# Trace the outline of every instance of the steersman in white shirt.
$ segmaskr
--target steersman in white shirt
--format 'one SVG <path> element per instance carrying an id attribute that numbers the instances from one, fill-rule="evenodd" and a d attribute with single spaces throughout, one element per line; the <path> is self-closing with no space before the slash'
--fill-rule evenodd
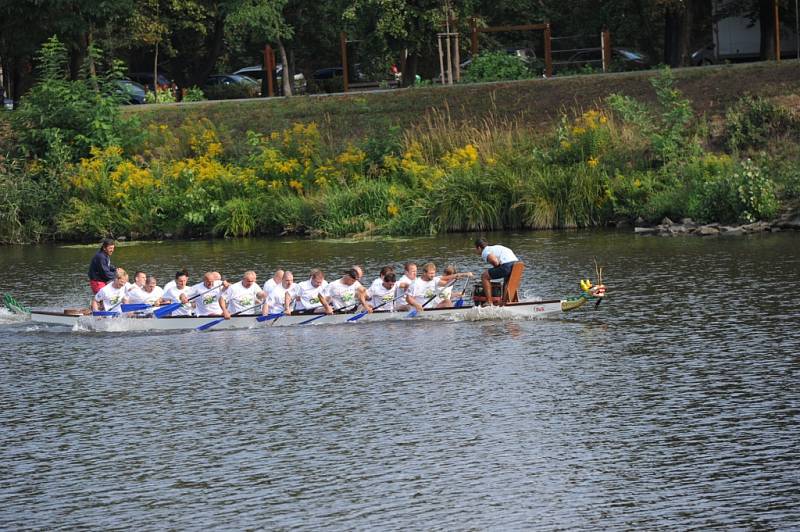
<path id="1" fill-rule="evenodd" d="M 220 302 L 225 319 L 229 319 L 232 314 L 236 314 L 248 309 L 250 309 L 249 313 L 257 313 L 256 309 L 252 308 L 264 302 L 265 294 L 256 283 L 257 277 L 255 271 L 246 271 L 241 281 L 229 286 Z"/>
<path id="2" fill-rule="evenodd" d="M 456 279 L 471 277 L 473 276 L 472 272 L 467 272 L 450 275 L 436 276 L 436 266 L 432 263 L 428 263 L 423 266 L 421 274 L 408 289 L 406 292 L 406 300 L 409 305 L 414 307 L 419 312 L 423 311 L 423 306 L 430 308 L 448 308 L 454 305 L 449 299 L 444 299 L 440 297 L 440 290 Z"/>
<path id="3" fill-rule="evenodd" d="M 174 286 L 164 291 L 163 299 L 168 300 L 173 303 L 183 303 L 180 307 L 172 312 L 170 316 L 191 316 L 192 308 L 188 298 L 191 296 L 192 288 L 187 286 L 188 278 L 184 271 L 176 272 L 175 282 Z"/>
<path id="4" fill-rule="evenodd" d="M 285 271 L 282 280 L 281 284 L 273 289 L 264 306 L 263 315 L 282 313 L 288 315 L 292 314 L 293 303 L 300 290 L 299 285 L 294 283 L 293 279 L 293 275 L 291 271 Z"/>
<path id="5" fill-rule="evenodd" d="M 320 292 L 320 301 L 324 308 L 326 314 L 331 314 L 336 310 L 353 306 L 359 301 L 367 312 L 372 313 L 372 307 L 366 300 L 366 291 L 357 279 L 363 275 L 354 267 L 349 270 L 339 279 L 328 284 L 326 288 Z"/>
<path id="6" fill-rule="evenodd" d="M 475 241 L 475 247 L 476 251 L 484 261 L 491 265 L 489 269 L 484 271 L 481 276 L 482 286 L 487 297 L 485 306 L 493 306 L 493 301 L 491 295 L 491 279 L 503 279 L 510 276 L 514 264 L 519 260 L 512 250 L 502 245 L 489 245 L 487 240 L 481 237 Z"/>
<path id="7" fill-rule="evenodd" d="M 324 273 L 320 270 L 315 268 L 311 270 L 309 279 L 298 284 L 299 295 L 299 299 L 296 306 L 297 310 L 311 311 L 318 312 L 323 312 L 324 308 L 320 300 L 319 293 L 327 287 L 329 283 L 324 279 Z"/>
<path id="8" fill-rule="evenodd" d="M 127 272 L 123 269 L 118 267 L 116 271 L 116 276 L 113 282 L 106 285 L 96 293 L 91 303 L 91 307 L 92 311 L 96 311 L 103 310 L 111 312 L 121 313 L 121 305 L 128 302 L 126 291 L 126 286 L 129 278 Z M 103 308 L 101 309 L 101 303 Z"/>
<path id="9" fill-rule="evenodd" d="M 195 314 L 198 316 L 222 316 L 223 312 L 219 302 L 222 297 L 223 292 L 227 289 L 228 285 L 221 280 L 221 275 L 217 272 L 207 272 L 203 278 L 203 282 L 195 285 L 192 288 L 190 297 L 195 308 Z"/>

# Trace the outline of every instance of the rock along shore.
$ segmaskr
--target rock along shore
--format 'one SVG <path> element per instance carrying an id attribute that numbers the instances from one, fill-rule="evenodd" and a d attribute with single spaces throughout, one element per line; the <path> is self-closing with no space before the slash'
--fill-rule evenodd
<path id="1" fill-rule="evenodd" d="M 679 222 L 675 222 L 666 217 L 657 225 L 648 225 L 646 221 L 640 218 L 635 221 L 634 233 L 640 235 L 675 236 L 734 236 L 748 234 L 768 232 L 778 232 L 786 230 L 800 231 L 800 212 L 793 212 L 783 214 L 771 222 L 761 221 L 740 225 L 726 225 L 718 223 L 702 224 L 696 223 L 690 218 L 683 218 Z"/>

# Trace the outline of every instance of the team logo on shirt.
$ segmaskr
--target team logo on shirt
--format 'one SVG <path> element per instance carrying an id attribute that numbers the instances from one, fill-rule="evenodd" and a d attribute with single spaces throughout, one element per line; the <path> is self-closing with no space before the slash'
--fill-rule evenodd
<path id="1" fill-rule="evenodd" d="M 208 295 L 203 298 L 203 304 L 205 305 L 209 305 L 213 303 L 216 299 L 216 296 L 212 295 Z"/>
<path id="2" fill-rule="evenodd" d="M 239 306 L 247 307 L 248 306 L 252 306 L 253 302 L 252 298 L 248 297 L 243 297 L 238 300 L 239 302 Z"/>

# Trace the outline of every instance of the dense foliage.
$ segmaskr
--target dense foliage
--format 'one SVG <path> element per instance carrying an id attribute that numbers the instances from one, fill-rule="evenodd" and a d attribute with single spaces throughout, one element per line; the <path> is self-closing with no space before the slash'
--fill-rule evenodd
<path id="1" fill-rule="evenodd" d="M 560 228 L 600 226 L 617 220 L 643 218 L 658 222 L 663 216 L 730 223 L 767 219 L 776 213 L 779 199 L 797 198 L 800 190 L 800 156 L 777 159 L 758 149 L 762 145 L 795 146 L 799 126 L 790 113 L 761 98 L 743 97 L 731 110 L 717 137 L 694 115 L 690 103 L 675 87 L 671 72 L 666 70 L 652 82 L 656 98 L 653 104 L 615 95 L 596 108 L 573 115 L 566 113 L 553 131 L 535 131 L 515 121 L 488 116 L 479 127 L 455 123 L 447 113 L 435 113 L 406 132 L 388 127 L 384 134 L 344 145 L 334 141 L 315 123 L 295 123 L 292 127 L 267 133 L 250 132 L 241 140 L 204 118 L 179 125 L 153 124 L 138 132 L 121 120 L 110 121 L 110 131 L 95 135 L 91 126 L 81 126 L 93 136 L 87 152 L 68 148 L 51 122 L 30 123 L 16 153 L 0 158 L 0 239 L 5 242 L 35 241 L 43 238 L 94 239 L 104 235 L 146 237 L 240 236 L 294 232 L 322 236 L 434 233 L 448 231 L 480 231 L 505 228 Z M 709 151 L 710 145 L 729 145 L 733 130 L 740 140 L 731 152 Z M 774 109 L 756 121 L 755 110 Z M 32 101 L 24 117 L 39 111 Z M 51 143 L 40 142 L 52 128 Z M 114 99 L 100 92 L 92 97 Z"/>

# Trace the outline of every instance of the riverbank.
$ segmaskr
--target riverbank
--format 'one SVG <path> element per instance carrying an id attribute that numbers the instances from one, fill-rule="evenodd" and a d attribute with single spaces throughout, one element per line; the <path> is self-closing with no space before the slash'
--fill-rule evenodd
<path id="1" fill-rule="evenodd" d="M 131 110 L 113 138 L 75 162 L 65 159 L 57 139 L 45 156 L 4 165 L 0 218 L 0 242 L 19 242 L 49 239 L 93 241 L 107 235 L 132 239 L 295 234 L 318 237 L 438 234 L 444 232 L 615 226 L 641 219 L 652 225 L 665 218 L 731 225 L 773 220 L 784 206 L 800 197 L 800 126 L 793 93 L 800 87 L 800 69 L 783 63 L 577 77 L 509 83 L 426 88 L 375 94 L 162 106 Z M 749 86 L 756 95 L 741 96 Z"/>

